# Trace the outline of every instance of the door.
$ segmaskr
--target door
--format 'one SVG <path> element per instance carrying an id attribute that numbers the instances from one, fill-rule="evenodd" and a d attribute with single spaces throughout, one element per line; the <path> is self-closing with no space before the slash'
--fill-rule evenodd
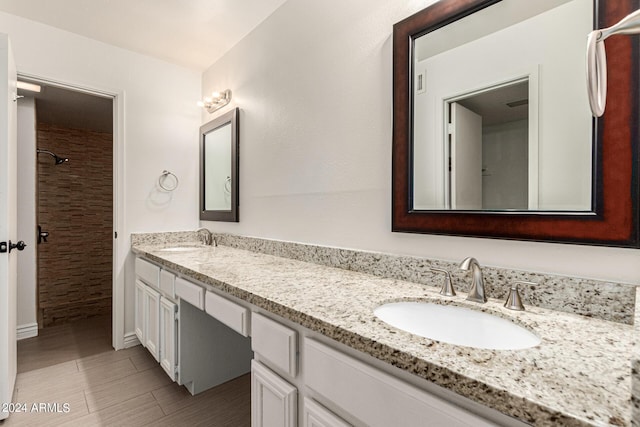
<path id="1" fill-rule="evenodd" d="M 451 205 L 451 209 L 476 210 L 482 209 L 482 117 L 470 110 L 457 103 L 453 102 L 451 106 Z"/>
<path id="2" fill-rule="evenodd" d="M 160 294 L 154 290 L 147 286 L 146 285 L 144 292 L 144 303 L 146 310 L 146 316 L 144 320 L 145 324 L 145 346 L 154 358 L 159 362 L 159 353 L 160 325 L 159 321 L 160 311 Z"/>
<path id="3" fill-rule="evenodd" d="M 177 354 L 177 336 L 176 319 L 177 305 L 169 300 L 161 296 L 160 301 L 160 334 L 159 351 L 160 363 L 162 367 L 172 380 L 175 381 Z"/>
<path id="4" fill-rule="evenodd" d="M 252 427 L 293 427 L 297 425 L 297 413 L 296 409 L 297 401 L 297 389 L 258 362 L 253 360 L 251 364 L 251 383 Z"/>
<path id="5" fill-rule="evenodd" d="M 17 74 L 7 34 L 0 34 L 0 93 L 0 242 L 17 241 L 17 174 L 16 170 L 17 156 L 17 125 L 16 88 Z M 16 340 L 16 321 L 17 251 L 0 253 L 0 404 L 11 402 L 15 383 L 17 369 Z M 0 420 L 7 418 L 9 413 L 0 411 Z"/>
<path id="6" fill-rule="evenodd" d="M 135 304 L 134 323 L 135 333 L 138 339 L 143 346 L 146 346 L 146 341 L 145 320 L 147 316 L 145 304 L 145 293 L 146 285 L 141 281 L 136 279 L 135 284 L 135 294 L 134 298 Z"/>

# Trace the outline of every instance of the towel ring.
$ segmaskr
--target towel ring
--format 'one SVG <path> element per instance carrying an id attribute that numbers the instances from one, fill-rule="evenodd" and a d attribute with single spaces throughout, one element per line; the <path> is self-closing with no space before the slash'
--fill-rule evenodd
<path id="1" fill-rule="evenodd" d="M 178 187 L 179 183 L 178 177 L 173 173 L 170 172 L 166 170 L 164 170 L 158 179 L 158 185 L 164 190 L 169 192 L 173 191 Z M 166 186 L 165 182 L 168 176 L 172 176 L 175 182 L 173 186 Z"/>

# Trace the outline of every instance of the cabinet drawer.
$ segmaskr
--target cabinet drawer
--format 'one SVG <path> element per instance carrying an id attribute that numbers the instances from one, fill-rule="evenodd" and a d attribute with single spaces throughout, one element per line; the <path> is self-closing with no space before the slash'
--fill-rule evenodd
<path id="1" fill-rule="evenodd" d="M 160 289 L 164 294 L 171 298 L 175 298 L 175 288 L 174 290 L 175 282 L 175 275 L 165 270 L 160 270 Z"/>
<path id="2" fill-rule="evenodd" d="M 297 349 L 297 332 L 286 327 L 258 313 L 252 313 L 251 320 L 252 350 L 260 355 L 270 367 L 295 377 L 297 373 L 297 365 L 296 361 Z"/>
<path id="3" fill-rule="evenodd" d="M 150 285 L 156 288 L 159 288 L 159 280 L 160 268 L 157 266 L 145 260 L 140 258 L 136 258 L 135 263 L 135 270 L 136 274 L 141 280 Z"/>
<path id="4" fill-rule="evenodd" d="M 210 315 L 240 334 L 246 337 L 249 335 L 249 326 L 248 322 L 249 318 L 249 310 L 246 308 L 212 292 L 207 291 L 205 298 L 205 311 Z"/>
<path id="5" fill-rule="evenodd" d="M 495 425 L 444 400 L 351 357 L 313 340 L 305 339 L 304 346 L 304 373 L 307 386 L 333 404 L 359 419 L 368 426 L 412 425 L 424 425 L 425 420 L 429 420 L 429 425 L 464 426 L 491 426 Z"/>
<path id="6" fill-rule="evenodd" d="M 303 417 L 303 427 L 351 427 L 351 425 L 312 399 L 308 397 L 304 397 L 303 402 L 304 402 Z"/>
<path id="7" fill-rule="evenodd" d="M 181 278 L 177 277 L 175 280 L 175 296 L 183 300 L 200 309 L 200 310 L 204 310 L 204 289 L 197 285 Z"/>

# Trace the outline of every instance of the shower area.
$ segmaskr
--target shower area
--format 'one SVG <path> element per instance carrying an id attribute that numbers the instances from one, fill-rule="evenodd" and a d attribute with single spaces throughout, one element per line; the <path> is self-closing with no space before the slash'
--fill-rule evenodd
<path id="1" fill-rule="evenodd" d="M 37 314 L 39 329 L 100 316 L 110 317 L 112 308 L 113 181 L 113 99 L 69 90 L 53 86 L 41 85 L 40 93 L 22 93 L 34 97 L 35 119 L 36 168 L 35 189 L 37 256 Z"/>

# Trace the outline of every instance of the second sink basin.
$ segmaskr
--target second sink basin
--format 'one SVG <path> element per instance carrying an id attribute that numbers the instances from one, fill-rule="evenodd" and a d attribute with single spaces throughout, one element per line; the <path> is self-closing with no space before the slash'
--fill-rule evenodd
<path id="1" fill-rule="evenodd" d="M 540 338 L 528 330 L 510 321 L 497 316 L 463 307 L 422 302 L 395 302 L 382 305 L 374 310 L 374 315 L 389 325 L 426 338 L 457 345 L 485 349 L 508 350 L 516 350 L 534 347 L 541 342 Z"/>

